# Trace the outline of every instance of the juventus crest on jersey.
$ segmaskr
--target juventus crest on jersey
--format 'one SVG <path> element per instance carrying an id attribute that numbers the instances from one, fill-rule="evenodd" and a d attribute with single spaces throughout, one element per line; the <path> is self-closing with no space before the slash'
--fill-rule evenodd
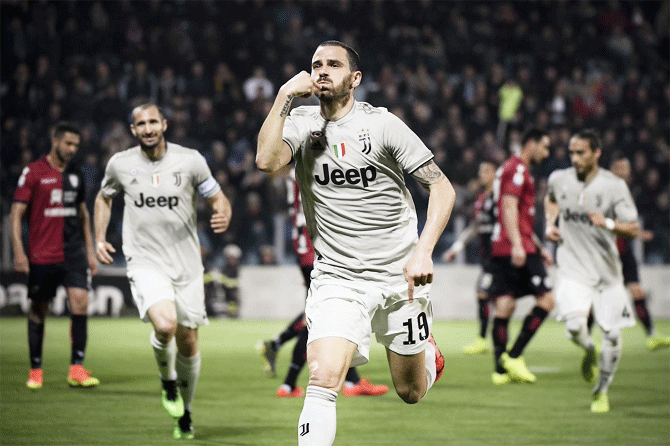
<path id="1" fill-rule="evenodd" d="M 432 154 L 419 138 L 399 119 L 385 109 L 373 107 L 367 103 L 355 102 L 352 111 L 337 121 L 328 121 L 321 117 L 319 106 L 305 106 L 294 109 L 286 120 L 282 138 L 291 148 L 296 165 L 296 175 L 302 194 L 303 206 L 310 235 L 318 256 L 316 267 L 349 277 L 353 274 L 373 280 L 386 280 L 390 277 L 402 276 L 402 267 L 418 237 L 414 205 L 403 179 L 403 170 L 411 172 L 432 158 Z"/>

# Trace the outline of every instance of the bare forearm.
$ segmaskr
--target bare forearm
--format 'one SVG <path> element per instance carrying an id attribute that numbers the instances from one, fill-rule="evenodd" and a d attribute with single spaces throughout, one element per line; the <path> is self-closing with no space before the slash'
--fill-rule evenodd
<path id="1" fill-rule="evenodd" d="M 547 196 L 544 201 L 545 215 L 545 221 L 547 227 L 556 225 L 557 220 L 560 213 L 560 207 L 557 202 L 554 201 Z"/>
<path id="2" fill-rule="evenodd" d="M 221 190 L 217 194 L 207 200 L 215 213 L 224 215 L 226 218 L 230 219 L 232 215 L 232 209 L 229 200 L 225 196 Z"/>
<path id="3" fill-rule="evenodd" d="M 522 244 L 521 236 L 519 228 L 518 209 L 518 201 L 517 197 L 505 196 L 503 198 L 503 222 L 504 228 L 510 240 L 511 246 L 521 246 Z"/>
<path id="4" fill-rule="evenodd" d="M 106 234 L 111 216 L 111 200 L 104 197 L 100 191 L 96 198 L 94 206 L 94 217 L 95 239 L 97 243 L 106 240 Z"/>
<path id="5" fill-rule="evenodd" d="M 22 203 L 14 203 L 11 208 L 10 220 L 11 222 L 11 234 L 14 253 L 18 253 L 21 255 L 25 256 L 25 251 L 22 236 L 22 228 L 21 221 L 26 209 L 26 205 Z"/>
<path id="6" fill-rule="evenodd" d="M 84 203 L 80 205 L 79 217 L 82 228 L 85 244 L 86 250 L 90 255 L 94 256 L 93 238 L 92 235 L 91 226 L 90 215 Z"/>
<path id="7" fill-rule="evenodd" d="M 426 223 L 419 239 L 417 246 L 417 250 L 426 252 L 432 255 L 433 250 L 449 220 L 452 211 L 454 206 L 456 194 L 454 188 L 446 177 L 442 176 L 439 181 L 429 186 L 430 194 L 429 198 Z"/>
<path id="8" fill-rule="evenodd" d="M 623 238 L 633 238 L 637 237 L 639 230 L 639 224 L 636 222 L 630 222 L 614 221 L 614 229 L 611 231 L 617 236 Z"/>
<path id="9" fill-rule="evenodd" d="M 287 159 L 282 138 L 283 132 L 283 128 L 293 96 L 285 93 L 280 89 L 272 107 L 259 132 L 256 159 L 257 168 L 265 172 L 271 173 L 278 170 L 289 162 L 291 158 Z"/>

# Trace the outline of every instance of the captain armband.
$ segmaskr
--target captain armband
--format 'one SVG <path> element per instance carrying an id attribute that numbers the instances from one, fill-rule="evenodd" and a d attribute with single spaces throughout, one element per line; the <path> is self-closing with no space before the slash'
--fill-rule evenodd
<path id="1" fill-rule="evenodd" d="M 211 197 L 218 191 L 219 187 L 218 183 L 214 178 L 210 176 L 207 180 L 203 181 L 198 187 L 198 191 L 201 196 L 207 198 Z"/>

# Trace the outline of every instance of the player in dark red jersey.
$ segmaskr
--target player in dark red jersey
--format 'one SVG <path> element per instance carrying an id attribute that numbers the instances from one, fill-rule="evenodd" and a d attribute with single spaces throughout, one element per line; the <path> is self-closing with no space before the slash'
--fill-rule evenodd
<path id="1" fill-rule="evenodd" d="M 276 391 L 276 396 L 280 398 L 289 397 L 304 397 L 304 390 L 296 384 L 298 376 L 305 364 L 307 347 L 308 331 L 304 311 L 294 319 L 275 339 L 258 342 L 256 347 L 264 363 L 264 367 L 268 376 L 272 377 L 276 376 L 275 365 L 277 352 L 284 343 L 297 336 L 297 340 L 293 350 L 290 366 L 284 382 Z M 308 234 L 298 186 L 293 168 L 286 177 L 287 199 L 293 224 L 292 235 L 294 251 L 300 266 L 307 289 L 309 289 L 315 256 L 315 252 Z M 355 367 L 351 367 L 346 375 L 343 390 L 344 396 L 380 395 L 388 392 L 388 387 L 384 385 L 374 385 L 367 380 L 359 376 Z"/>
<path id="2" fill-rule="evenodd" d="M 490 314 L 488 289 L 491 284 L 490 262 L 491 250 L 491 236 L 496 219 L 493 189 L 497 166 L 493 162 L 485 161 L 479 164 L 478 179 L 483 190 L 476 201 L 472 223 L 465 229 L 454 243 L 442 256 L 443 260 L 448 262 L 452 261 L 455 257 L 475 235 L 479 236 L 480 258 L 482 270 L 477 280 L 476 290 L 478 306 L 478 315 L 480 328 L 478 337 L 474 342 L 463 349 L 464 353 L 470 355 L 482 354 L 489 351 L 485 340 Z"/>
<path id="3" fill-rule="evenodd" d="M 67 380 L 71 386 L 89 387 L 98 385 L 100 381 L 83 368 L 87 337 L 88 288 L 89 280 L 87 268 L 95 275 L 97 268 L 90 226 L 90 217 L 85 204 L 84 179 L 80 170 L 69 163 L 77 152 L 80 142 L 80 131 L 72 124 L 60 122 L 54 128 L 51 140 L 52 147 L 50 152 L 24 169 L 19 179 L 11 211 L 11 228 L 14 253 L 14 266 L 17 271 L 28 274 L 28 295 L 31 301 L 28 319 L 28 335 L 31 369 L 26 386 L 33 390 L 41 388 L 43 383 L 42 352 L 45 319 L 50 301 L 55 295 L 58 286 L 63 285 L 67 290 L 71 313 L 71 338 L 72 342 L 71 365 Z M 29 256 L 26 255 L 22 239 L 21 220 L 27 212 L 29 223 Z"/>
<path id="4" fill-rule="evenodd" d="M 654 351 L 664 348 L 670 347 L 670 336 L 660 334 L 655 331 L 652 318 L 647 306 L 646 294 L 640 283 L 637 261 L 631 248 L 629 239 L 625 239 L 618 237 L 617 243 L 622 263 L 624 282 L 631 295 L 636 313 L 644 328 L 647 337 L 646 342 L 647 347 L 650 351 Z M 631 168 L 629 160 L 622 156 L 616 156 L 610 166 L 611 172 L 625 181 L 630 187 L 631 175 Z M 637 235 L 645 241 L 649 240 L 654 236 L 648 231 L 639 231 Z"/>
<path id="5" fill-rule="evenodd" d="M 542 130 L 532 129 L 524 133 L 520 153 L 509 158 L 498 170 L 494 186 L 494 194 L 497 202 L 498 220 L 492 233 L 492 283 L 488 293 L 496 302 L 496 310 L 493 325 L 493 336 L 495 368 L 492 378 L 494 384 L 500 385 L 512 382 L 536 382 L 536 377 L 526 367 L 522 354 L 525 347 L 554 306 L 554 298 L 543 261 L 552 258 L 546 250 L 538 249 L 539 241 L 533 232 L 534 218 L 535 184 L 529 170 L 530 165 L 539 163 L 549 155 L 550 137 Z M 515 306 L 515 299 L 527 295 L 535 295 L 536 305 L 526 317 L 517 339 L 511 350 L 507 352 L 507 330 L 509 321 Z"/>

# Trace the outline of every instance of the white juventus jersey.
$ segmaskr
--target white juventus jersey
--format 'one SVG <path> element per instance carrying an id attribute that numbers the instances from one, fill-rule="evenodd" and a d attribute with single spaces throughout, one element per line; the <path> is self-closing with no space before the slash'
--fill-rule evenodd
<path id="1" fill-rule="evenodd" d="M 111 157 L 107 165 L 101 191 L 104 197 L 110 198 L 123 191 L 125 204 L 123 222 L 123 250 L 130 268 L 137 266 L 150 267 L 165 273 L 176 283 L 191 281 L 203 271 L 196 225 L 196 191 L 206 198 L 213 197 L 221 188 L 213 178 L 204 158 L 199 152 L 168 142 L 164 157 L 156 161 L 151 161 L 142 154 L 139 146 L 118 153 Z"/>
<path id="2" fill-rule="evenodd" d="M 594 226 L 587 215 L 590 210 L 602 213 L 605 217 L 625 222 L 637 221 L 637 210 L 626 183 L 607 170 L 600 168 L 595 176 L 587 183 L 578 180 L 575 168 L 554 171 L 550 176 L 548 182 L 548 194 L 560 206 L 559 225 L 562 239 L 557 252 L 557 262 L 559 273 L 592 287 L 609 286 L 617 282 L 622 282 L 621 262 L 616 243 L 616 236 L 612 231 Z"/>
<path id="3" fill-rule="evenodd" d="M 412 131 L 398 118 L 383 108 L 376 108 L 366 103 L 355 102 L 351 111 L 335 123 L 322 118 L 319 106 L 305 106 L 294 109 L 286 120 L 282 138 L 291 148 L 296 165 L 296 175 L 302 195 L 304 211 L 310 236 L 317 254 L 315 268 L 343 277 L 387 282 L 402 279 L 402 269 L 418 239 L 416 210 L 403 178 L 403 169 L 411 173 L 434 156 Z"/>

